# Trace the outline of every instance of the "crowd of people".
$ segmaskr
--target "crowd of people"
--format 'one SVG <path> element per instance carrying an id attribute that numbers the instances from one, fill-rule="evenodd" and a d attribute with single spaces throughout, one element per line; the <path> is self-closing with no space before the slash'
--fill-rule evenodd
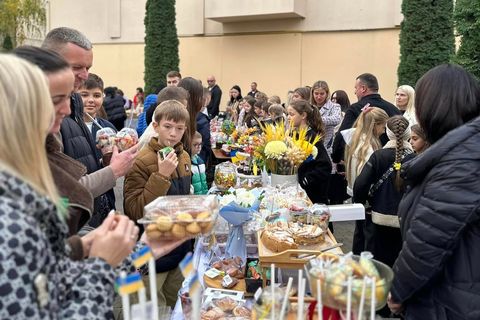
<path id="1" fill-rule="evenodd" d="M 345 90 L 331 91 L 326 81 L 316 81 L 313 85 L 294 88 L 283 103 L 279 97 L 259 91 L 254 81 L 245 97 L 238 85 L 231 86 L 227 105 L 221 105 L 222 92 L 214 76 L 208 76 L 206 88 L 199 79 L 184 77 L 177 71 L 168 72 L 164 83 L 146 96 L 140 87 L 131 102 L 115 87 L 105 87 L 101 76 L 88 72 L 94 62 L 91 42 L 79 31 L 63 27 L 50 30 L 41 47 L 22 46 L 7 54 L 0 55 L 0 131 L 4 137 L 1 141 L 0 178 L 0 318 L 67 319 L 120 319 L 119 300 L 115 300 L 114 279 L 120 270 L 135 270 L 129 257 L 134 249 L 149 244 L 156 259 L 158 300 L 160 305 L 174 306 L 183 280 L 178 264 L 193 247 L 192 240 L 150 241 L 135 222 L 142 217 L 144 206 L 160 196 L 206 194 L 209 187 L 206 172 L 212 165 L 210 120 L 219 117 L 229 119 L 235 126 L 261 129 L 265 123 L 284 124 L 294 129 L 305 129 L 309 137 L 320 137 L 316 145 L 318 152 L 313 160 L 302 163 L 298 169 L 298 182 L 313 203 L 341 204 L 347 199 L 364 204 L 367 210 L 366 218 L 356 222 L 352 252 L 358 254 L 365 250 L 373 253 L 375 258 L 392 267 L 395 273 L 387 308 L 380 314 L 403 314 L 406 319 L 480 319 L 480 249 L 480 152 L 480 85 L 473 76 L 457 65 L 445 64 L 429 70 L 414 87 L 403 85 L 396 90 L 393 104 L 380 97 L 377 77 L 367 72 L 354 79 L 354 92 L 358 101 L 351 104 Z M 127 108 L 144 106 L 136 125 L 140 143 L 120 153 L 115 146 L 110 158 L 95 146 L 95 137 L 99 129 L 121 130 L 125 124 Z M 115 196 L 112 189 L 120 177 L 124 177 L 124 214 L 113 214 Z M 168 154 L 159 152 L 170 146 Z"/>

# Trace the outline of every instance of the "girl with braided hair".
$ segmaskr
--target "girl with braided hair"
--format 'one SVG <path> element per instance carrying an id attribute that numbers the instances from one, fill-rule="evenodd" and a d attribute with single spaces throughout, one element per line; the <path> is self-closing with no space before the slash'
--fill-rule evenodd
<path id="1" fill-rule="evenodd" d="M 413 157 L 413 151 L 409 142 L 410 132 L 408 120 L 402 116 L 394 116 L 387 121 L 386 130 L 390 141 L 381 149 L 374 152 L 355 181 L 353 201 L 357 203 L 362 203 L 368 208 L 371 214 L 366 215 L 364 230 L 365 242 L 365 250 L 372 252 L 377 260 L 381 261 L 392 267 L 402 247 L 402 241 L 397 213 L 398 206 L 403 194 L 400 172 L 403 163 Z"/>

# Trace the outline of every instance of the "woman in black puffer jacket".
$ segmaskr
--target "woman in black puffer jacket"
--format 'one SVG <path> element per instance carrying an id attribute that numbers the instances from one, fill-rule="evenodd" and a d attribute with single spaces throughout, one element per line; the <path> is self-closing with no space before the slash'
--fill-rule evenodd
<path id="1" fill-rule="evenodd" d="M 125 101 L 121 96 L 116 94 L 116 87 L 108 87 L 104 89 L 105 97 L 104 104 L 104 108 L 107 114 L 108 119 L 107 120 L 111 122 L 115 127 L 118 131 L 124 128 L 124 124 L 127 117 L 124 106 L 125 105 Z"/>
<path id="2" fill-rule="evenodd" d="M 427 72 L 417 83 L 415 101 L 417 118 L 432 146 L 401 168 L 407 186 L 406 193 L 399 206 L 399 214 L 403 243 L 403 247 L 394 266 L 394 278 L 389 299 L 389 307 L 395 312 L 405 311 L 406 319 L 480 319 L 480 151 L 480 86 L 474 77 L 457 65 L 441 65 Z"/>

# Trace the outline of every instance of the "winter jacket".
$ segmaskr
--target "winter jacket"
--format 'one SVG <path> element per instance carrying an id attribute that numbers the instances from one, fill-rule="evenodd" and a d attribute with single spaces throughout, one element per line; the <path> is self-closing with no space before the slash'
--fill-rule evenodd
<path id="1" fill-rule="evenodd" d="M 106 112 L 107 113 L 108 121 L 113 122 L 119 121 L 123 121 L 127 118 L 124 106 L 125 104 L 125 100 L 119 95 L 115 95 L 113 98 L 108 96 L 105 99 L 103 105 Z"/>
<path id="2" fill-rule="evenodd" d="M 51 134 L 47 136 L 46 147 L 49 164 L 54 180 L 56 186 L 61 196 L 68 199 L 68 209 L 69 213 L 67 218 L 67 222 L 69 229 L 69 235 L 75 235 L 80 229 L 91 217 L 93 210 L 93 198 L 90 192 L 84 186 L 79 183 L 79 179 L 86 173 L 86 169 L 84 165 L 62 153 L 60 145 L 54 136 Z"/>
<path id="3" fill-rule="evenodd" d="M 94 173 L 102 168 L 97 157 L 95 142 L 90 131 L 83 120 L 83 103 L 80 95 L 76 93 L 71 96 L 71 115 L 63 120 L 60 131 L 63 145 L 63 152 L 70 157 L 82 163 L 87 169 L 87 174 Z M 98 226 L 109 211 L 114 208 L 114 200 L 112 204 L 111 197 L 104 195 L 94 198 L 94 219 L 97 221 L 92 221 L 92 227 Z"/>
<path id="4" fill-rule="evenodd" d="M 83 121 L 83 103 L 80 95 L 76 93 L 71 96 L 71 113 L 69 117 L 65 117 L 62 122 L 60 131 L 62 139 L 63 148 L 63 152 L 67 155 L 80 162 L 85 165 L 87 169 L 87 173 L 91 173 L 96 171 L 101 167 L 96 156 L 96 148 L 95 143 L 88 128 Z"/>
<path id="5" fill-rule="evenodd" d="M 323 123 L 325 127 L 324 145 L 329 155 L 332 153 L 332 148 L 334 136 L 334 130 L 337 125 L 341 123 L 341 108 L 339 104 L 334 103 L 330 100 L 327 101 L 319 110 Z"/>
<path id="6" fill-rule="evenodd" d="M 68 256 L 69 249 L 65 244 L 68 228 L 58 215 L 55 205 L 37 192 L 28 184 L 2 170 L 0 178 L 0 271 L 0 319 L 113 319 L 112 308 L 114 293 L 114 269 L 101 258 L 91 258 L 77 262 L 72 261 Z M 41 299 L 44 292 L 46 299 Z"/>
<path id="7" fill-rule="evenodd" d="M 155 94 L 150 94 L 145 99 L 143 112 L 139 115 L 138 120 L 137 127 L 136 129 L 139 136 L 141 136 L 144 132 L 149 124 L 151 123 L 153 114 L 157 105 L 157 95 Z"/>
<path id="8" fill-rule="evenodd" d="M 402 303 L 406 309 L 406 319 L 480 319 L 480 157 L 479 149 L 480 141 L 480 117 L 471 122 L 451 131 L 424 152 L 406 164 L 402 169 L 402 173 L 408 186 L 399 207 L 400 224 L 404 246 L 394 266 L 394 276 L 391 291 L 393 301 Z"/>
<path id="9" fill-rule="evenodd" d="M 139 153 L 132 168 L 125 177 L 124 192 L 124 208 L 125 214 L 135 221 L 143 217 L 144 207 L 158 197 L 169 195 L 187 195 L 190 193 L 191 177 L 191 161 L 188 153 L 184 151 L 181 142 L 174 147 L 179 161 L 177 168 L 170 177 L 166 177 L 158 173 L 158 160 L 157 152 L 164 147 L 159 144 L 157 137 L 153 137 L 148 144 Z M 156 261 L 157 273 L 169 271 L 176 268 L 178 264 L 191 249 L 191 242 L 187 241 L 167 255 Z"/>
<path id="10" fill-rule="evenodd" d="M 211 151 L 211 142 L 210 125 L 210 121 L 209 117 L 205 114 L 201 112 L 199 112 L 196 119 L 197 123 L 197 130 L 202 136 L 202 148 L 199 155 L 205 164 L 208 164 L 209 162 Z"/>
<path id="11" fill-rule="evenodd" d="M 372 212 L 372 219 L 374 223 L 386 226 L 399 228 L 399 222 L 397 214 L 398 206 L 402 197 L 403 192 L 397 190 L 394 178 L 397 172 L 392 168 L 395 161 L 395 149 L 389 148 L 376 150 L 370 157 L 368 161 L 364 166 L 360 174 L 355 180 L 353 191 L 353 201 L 356 203 L 369 204 Z M 374 185 L 380 180 L 387 170 L 390 170 L 387 178 L 378 187 L 370 198 L 369 192 Z M 403 163 L 413 158 L 411 151 L 405 157 L 402 162 Z"/>
<path id="12" fill-rule="evenodd" d="M 318 152 L 316 158 L 311 160 L 306 160 L 298 167 L 298 181 L 300 185 L 306 192 L 310 200 L 314 203 L 321 203 L 328 204 L 328 190 L 330 174 L 332 169 L 332 165 L 324 145 L 323 140 L 319 140 L 315 145 Z M 312 128 L 307 133 L 307 137 L 313 139 L 316 135 Z"/>
<path id="13" fill-rule="evenodd" d="M 356 222 L 359 226 L 363 224 L 363 240 L 364 250 L 372 253 L 376 259 L 392 267 L 394 264 L 402 247 L 402 238 L 399 227 L 399 221 L 397 213 L 399 203 L 403 194 L 403 189 L 397 190 L 394 178 L 398 172 L 393 169 L 393 164 L 395 160 L 395 148 L 391 148 L 387 143 L 388 148 L 375 151 L 363 168 L 359 176 L 356 178 L 353 191 L 353 201 L 357 203 L 368 204 L 365 220 Z M 404 163 L 413 157 L 412 151 L 408 149 L 408 153 L 402 161 Z M 355 237 L 355 244 L 359 244 L 362 239 Z M 395 141 L 388 142 L 394 145 Z M 384 175 L 388 171 L 388 176 Z"/>
<path id="14" fill-rule="evenodd" d="M 192 158 L 192 184 L 194 188 L 194 194 L 204 195 L 208 193 L 208 187 L 206 179 L 206 170 L 205 165 L 203 161 L 198 155 L 194 155 Z"/>
<path id="15" fill-rule="evenodd" d="M 359 116 L 364 106 L 369 103 L 373 107 L 377 107 L 382 109 L 391 117 L 395 115 L 401 115 L 400 111 L 397 107 L 381 98 L 380 94 L 372 94 L 364 97 L 357 102 L 351 105 L 346 111 L 341 125 L 336 135 L 333 143 L 332 160 L 334 163 L 338 163 L 344 159 L 345 143 L 340 132 L 353 127 L 353 125 Z M 388 142 L 388 138 L 386 134 L 383 134 L 380 138 L 383 146 Z"/>

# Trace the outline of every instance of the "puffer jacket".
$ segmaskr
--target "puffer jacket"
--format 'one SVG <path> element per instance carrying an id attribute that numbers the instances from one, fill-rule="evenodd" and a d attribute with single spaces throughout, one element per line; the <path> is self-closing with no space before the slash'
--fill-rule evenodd
<path id="1" fill-rule="evenodd" d="M 112 307 L 114 295 L 114 269 L 101 258 L 91 258 L 77 262 L 72 261 L 68 256 L 69 249 L 65 244 L 68 229 L 57 213 L 56 206 L 26 183 L 4 171 L 0 171 L 0 271 L 0 319 L 113 319 Z M 40 298 L 45 292 L 45 299 Z"/>
<path id="2" fill-rule="evenodd" d="M 117 95 L 112 98 L 113 97 L 106 97 L 104 102 L 103 105 L 106 112 L 107 113 L 108 121 L 112 122 L 119 121 L 117 120 L 123 121 L 127 118 L 124 106 L 125 105 L 125 101 L 121 96 Z"/>
<path id="3" fill-rule="evenodd" d="M 206 179 L 206 171 L 205 164 L 202 159 L 198 155 L 194 155 L 192 158 L 192 184 L 194 188 L 194 194 L 203 195 L 207 194 L 208 192 L 208 187 Z"/>
<path id="4" fill-rule="evenodd" d="M 83 104 L 81 96 L 75 92 L 71 98 L 71 113 L 69 117 L 64 118 L 62 123 L 60 132 L 62 137 L 63 151 L 65 154 L 80 162 L 86 166 L 88 175 L 89 174 L 96 171 L 101 168 L 98 160 L 96 157 L 96 150 L 95 143 L 88 128 L 83 121 Z"/>
<path id="5" fill-rule="evenodd" d="M 422 154 L 406 164 L 402 170 L 408 187 L 399 207 L 400 226 L 403 240 L 403 248 L 394 266 L 395 276 L 392 285 L 391 292 L 393 301 L 401 303 L 406 307 L 406 319 L 480 319 L 480 157 L 480 117 L 471 122 L 451 131 Z"/>
<path id="6" fill-rule="evenodd" d="M 148 125 L 150 124 L 152 117 L 157 105 L 157 95 L 155 94 L 150 94 L 145 98 L 143 112 L 139 115 L 136 129 L 139 136 L 141 136 L 145 131 Z"/>
<path id="7" fill-rule="evenodd" d="M 181 142 L 174 147 L 179 161 L 177 168 L 170 177 L 166 177 L 158 173 L 158 159 L 157 152 L 164 147 L 159 144 L 157 137 L 153 137 L 147 146 L 142 149 L 137 157 L 133 166 L 125 178 L 124 189 L 124 208 L 125 214 L 135 221 L 143 217 L 144 207 L 158 197 L 169 195 L 187 195 L 190 193 L 191 178 L 191 161 L 188 153 L 184 151 Z M 156 261 L 157 273 L 173 270 L 192 248 L 189 240 L 167 255 L 161 258 Z"/>

